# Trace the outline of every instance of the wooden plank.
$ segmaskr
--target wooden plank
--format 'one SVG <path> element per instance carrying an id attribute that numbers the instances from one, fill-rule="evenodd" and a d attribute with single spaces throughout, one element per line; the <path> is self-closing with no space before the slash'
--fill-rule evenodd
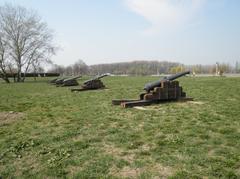
<path id="1" fill-rule="evenodd" d="M 71 90 L 72 92 L 79 91 L 85 91 L 90 89 L 78 88 L 72 88 Z"/>
<path id="2" fill-rule="evenodd" d="M 155 103 L 155 104 L 159 102 L 158 100 L 136 100 L 138 101 L 125 102 L 121 103 L 121 106 L 125 108 L 129 108 L 137 106 L 145 106 L 150 105 Z"/>
<path id="3" fill-rule="evenodd" d="M 137 106 L 145 106 L 153 104 L 156 104 L 170 102 L 181 102 L 192 101 L 193 99 L 194 98 L 187 97 L 186 98 L 182 98 L 169 100 L 170 99 L 164 100 L 138 100 L 126 102 L 122 102 L 121 105 L 121 106 L 125 108 L 129 108 Z"/>
<path id="4" fill-rule="evenodd" d="M 113 99 L 112 102 L 113 105 L 121 105 L 121 103 L 130 102 L 139 101 L 139 99 Z"/>
<path id="5" fill-rule="evenodd" d="M 89 91 L 92 90 L 90 91 L 97 90 L 103 90 L 108 88 L 103 88 L 105 87 L 101 88 L 71 88 L 72 93 L 73 92 L 80 91 Z"/>

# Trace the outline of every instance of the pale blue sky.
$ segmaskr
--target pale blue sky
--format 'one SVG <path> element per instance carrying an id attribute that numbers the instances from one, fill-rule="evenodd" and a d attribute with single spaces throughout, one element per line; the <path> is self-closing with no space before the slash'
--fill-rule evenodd
<path id="1" fill-rule="evenodd" d="M 82 59 L 89 65 L 93 64 L 141 60 L 162 60 L 175 61 L 187 64 L 214 64 L 216 61 L 234 64 L 237 60 L 240 61 L 240 0 L 0 0 L 0 6 L 6 2 L 21 5 L 36 10 L 48 24 L 50 28 L 54 30 L 57 43 L 61 46 L 62 50 L 58 52 L 57 56 L 53 57 L 54 62 L 59 64 L 66 65 L 74 63 L 77 59 Z"/>

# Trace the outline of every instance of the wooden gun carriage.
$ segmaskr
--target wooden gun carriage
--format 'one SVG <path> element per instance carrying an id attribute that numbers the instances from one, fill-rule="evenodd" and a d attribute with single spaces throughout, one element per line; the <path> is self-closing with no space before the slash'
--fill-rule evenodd
<path id="1" fill-rule="evenodd" d="M 146 84 L 144 88 L 145 92 L 141 94 L 140 95 L 140 99 L 132 99 L 134 100 L 128 99 L 123 99 L 117 100 L 119 99 L 112 100 L 112 104 L 115 105 L 120 105 L 126 108 L 128 107 L 141 106 L 150 105 L 156 103 L 166 102 L 171 101 L 183 101 L 192 100 L 192 98 L 190 98 L 186 97 L 186 93 L 183 90 L 178 81 L 173 81 L 176 79 L 187 74 L 190 74 L 190 70 L 185 72 L 177 73 L 177 74 L 169 76 L 170 77 L 165 77 L 161 80 L 154 82 Z"/>

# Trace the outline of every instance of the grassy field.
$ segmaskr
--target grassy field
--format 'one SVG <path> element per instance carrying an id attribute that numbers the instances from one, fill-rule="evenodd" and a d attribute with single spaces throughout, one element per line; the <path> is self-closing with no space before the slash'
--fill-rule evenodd
<path id="1" fill-rule="evenodd" d="M 194 102 L 178 103 L 171 103 L 149 106 L 145 110 L 133 109 L 124 109 L 119 106 L 111 106 L 111 100 L 115 98 L 137 98 L 145 83 L 157 79 L 157 77 L 108 77 L 103 79 L 108 89 L 96 91 L 90 91 L 78 93 L 73 93 L 67 88 L 57 88 L 46 83 L 46 81 L 28 82 L 21 84 L 8 84 L 0 83 L 0 177 L 5 178 L 54 178 L 58 177 L 67 178 L 152 178 L 156 177 L 163 178 L 240 178 L 240 78 L 219 78 L 215 77 L 197 78 L 186 77 L 180 79 L 180 83 L 189 96 L 194 98 Z"/>

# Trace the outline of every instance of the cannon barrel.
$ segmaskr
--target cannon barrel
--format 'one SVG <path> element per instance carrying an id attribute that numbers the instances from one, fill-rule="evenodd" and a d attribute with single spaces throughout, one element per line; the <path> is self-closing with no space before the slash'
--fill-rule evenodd
<path id="1" fill-rule="evenodd" d="M 178 78 L 186 75 L 186 74 L 190 74 L 190 71 L 184 71 L 186 72 L 182 72 L 166 77 L 164 78 L 167 80 L 172 81 Z"/>
<path id="2" fill-rule="evenodd" d="M 53 84 L 60 78 L 55 78 L 51 80 L 50 79 L 49 83 Z"/>
<path id="3" fill-rule="evenodd" d="M 68 78 L 69 77 L 62 77 L 58 79 L 53 83 L 57 85 L 64 83 L 63 82 L 64 80 Z"/>
<path id="4" fill-rule="evenodd" d="M 74 77 L 68 78 L 63 80 L 63 82 L 74 80 L 75 80 L 82 77 L 83 76 L 79 75 Z"/>
<path id="5" fill-rule="evenodd" d="M 84 84 L 86 84 L 92 81 L 100 79 L 104 77 L 109 76 L 109 74 L 105 73 L 107 74 L 103 74 L 95 77 L 91 79 L 84 82 Z"/>
<path id="6" fill-rule="evenodd" d="M 161 80 L 150 83 L 147 83 L 144 88 L 144 91 L 145 89 L 148 93 L 151 89 L 152 91 L 155 87 L 159 87 L 161 86 L 161 82 L 164 81 L 172 81 L 187 74 L 190 74 L 190 71 L 184 71 L 186 72 L 182 72 L 166 77 L 165 77 L 162 79 Z"/>
<path id="7" fill-rule="evenodd" d="M 108 76 L 110 75 L 106 73 L 104 74 L 103 74 L 99 76 L 95 77 L 98 79 L 100 79 L 104 77 Z"/>

